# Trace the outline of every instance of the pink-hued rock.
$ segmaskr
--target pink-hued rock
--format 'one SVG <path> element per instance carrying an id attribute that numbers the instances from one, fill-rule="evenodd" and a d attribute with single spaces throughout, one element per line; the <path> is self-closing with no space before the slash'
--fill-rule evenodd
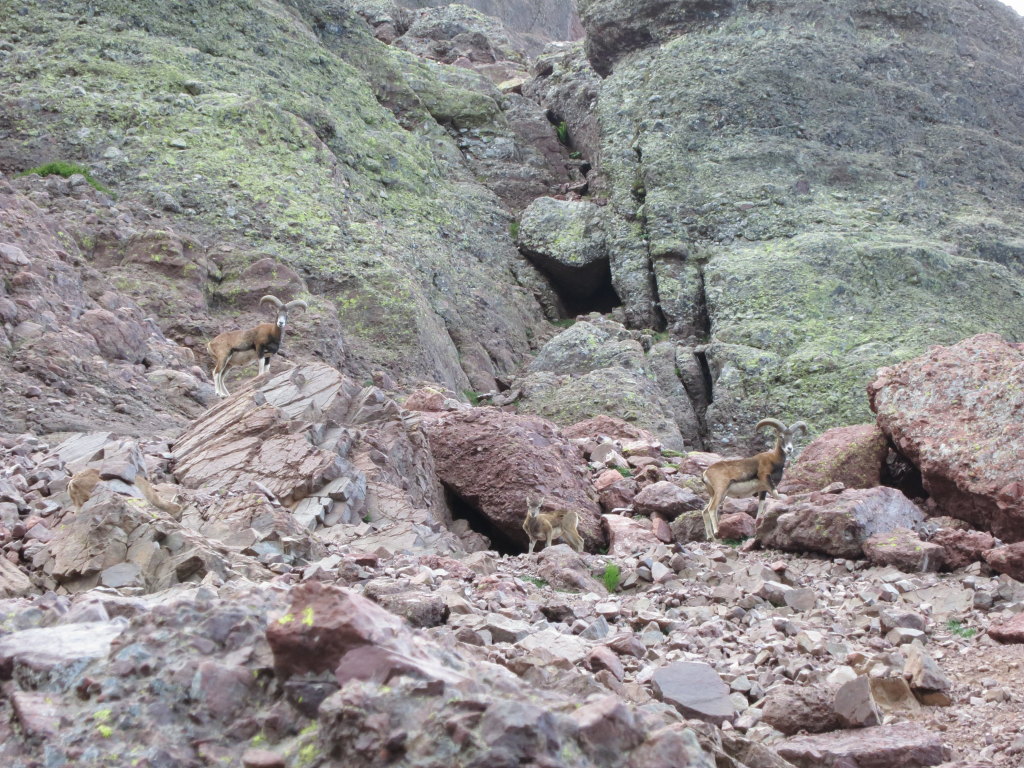
<path id="1" fill-rule="evenodd" d="M 832 730 L 840 726 L 833 707 L 833 692 L 824 686 L 777 686 L 768 693 L 763 704 L 763 721 L 784 734 L 792 735 L 802 731 L 813 733 Z"/>
<path id="2" fill-rule="evenodd" d="M 916 532 L 905 528 L 900 527 L 885 533 L 880 533 L 870 537 L 863 542 L 864 553 L 868 560 L 877 565 L 891 565 L 905 572 L 918 572 L 939 571 L 945 564 L 945 548 L 935 543 L 922 541 Z"/>
<path id="3" fill-rule="evenodd" d="M 638 520 L 620 515 L 607 514 L 602 516 L 602 522 L 606 529 L 608 540 L 608 555 L 615 557 L 623 557 L 644 553 L 657 546 L 659 541 L 650 528 L 643 526 Z"/>
<path id="4" fill-rule="evenodd" d="M 888 441 L 876 424 L 865 424 L 830 429 L 811 442 L 792 465 L 786 467 L 785 474 L 779 486 L 779 491 L 787 494 L 816 491 L 836 482 L 841 482 L 848 488 L 867 488 L 879 485 L 881 471 L 888 448 Z"/>
<path id="5" fill-rule="evenodd" d="M 994 538 L 989 533 L 971 530 L 943 528 L 938 531 L 932 536 L 931 541 L 943 547 L 945 551 L 946 567 L 951 570 L 962 568 L 973 562 L 984 560 L 986 552 L 995 546 Z"/>
<path id="6" fill-rule="evenodd" d="M 877 379 L 867 387 L 872 408 L 877 415 L 878 424 L 903 455 L 921 470 L 923 485 L 942 513 L 961 518 L 1009 542 L 1024 540 L 1024 482 L 1020 474 L 1021 447 L 1024 443 L 1024 390 L 1019 386 L 1024 377 L 1024 344 L 1008 342 L 996 333 L 978 335 L 949 347 L 932 347 L 922 357 L 879 370 Z"/>
<path id="7" fill-rule="evenodd" d="M 600 509 L 592 496 L 591 483 L 582 466 L 580 451 L 550 422 L 541 418 L 510 413 L 489 406 L 439 414 L 425 414 L 423 419 L 438 474 L 443 484 L 484 515 L 502 534 L 526 547 L 528 540 L 522 528 L 528 496 L 543 496 L 550 504 L 573 508 L 579 517 L 579 530 L 589 550 L 604 546 L 605 540 L 600 521 Z"/>
<path id="8" fill-rule="evenodd" d="M 291 590 L 289 610 L 268 625 L 266 636 L 273 654 L 276 673 L 283 679 L 300 674 L 334 671 L 340 683 L 352 679 L 372 679 L 385 682 L 396 674 L 410 674 L 431 679 L 464 680 L 459 672 L 440 663 L 419 646 L 417 639 L 401 619 L 354 592 L 311 580 Z"/>
<path id="9" fill-rule="evenodd" d="M 795 737 L 777 745 L 776 750 L 779 755 L 799 768 L 812 768 L 858 766 L 865 768 L 881 768 L 892 766 L 903 768 L 921 768 L 939 764 L 949 759 L 950 751 L 942 742 L 940 735 L 929 731 L 917 723 L 908 722 L 887 726 L 880 726 Z"/>
<path id="10" fill-rule="evenodd" d="M 602 414 L 563 428 L 561 433 L 569 439 L 596 438 L 604 436 L 619 440 L 641 440 L 651 442 L 657 442 L 653 434 L 620 418 Z"/>
<path id="11" fill-rule="evenodd" d="M 441 390 L 432 388 L 427 387 L 418 389 L 409 394 L 403 403 L 403 407 L 409 410 L 430 412 L 447 410 L 446 403 L 449 399 Z"/>
<path id="12" fill-rule="evenodd" d="M 719 531 L 718 536 L 721 539 L 736 540 L 744 540 L 753 537 L 755 533 L 755 520 L 750 515 L 743 513 L 736 513 L 723 516 L 719 520 Z"/>
<path id="13" fill-rule="evenodd" d="M 988 634 L 994 639 L 1002 643 L 1024 644 L 1024 613 L 1017 615 L 1008 621 L 989 626 Z"/>
<path id="14" fill-rule="evenodd" d="M 640 486 L 635 479 L 622 476 L 616 471 L 611 472 L 618 476 L 618 480 L 598 490 L 600 506 L 604 512 L 609 513 L 616 509 L 620 509 L 630 506 L 638 492 Z"/>
<path id="15" fill-rule="evenodd" d="M 756 538 L 765 546 L 791 551 L 817 552 L 837 557 L 858 558 L 863 556 L 863 543 L 873 535 L 891 531 L 899 527 L 914 528 L 924 520 L 924 514 L 898 490 L 886 486 L 867 489 L 845 490 L 838 494 L 819 492 L 794 496 L 783 502 L 770 501 L 756 524 Z"/>
<path id="16" fill-rule="evenodd" d="M 717 462 L 723 460 L 723 456 L 716 453 L 694 451 L 687 454 L 678 464 L 679 473 L 683 475 L 689 475 L 700 476 L 708 467 Z"/>
<path id="17" fill-rule="evenodd" d="M 688 488 L 685 488 L 668 481 L 659 481 L 645 487 L 633 499 L 634 510 L 638 513 L 647 515 L 656 513 L 672 518 L 684 512 L 702 509 L 706 504 L 705 500 Z"/>
<path id="18" fill-rule="evenodd" d="M 1001 546 L 987 551 L 984 555 L 984 559 L 995 571 L 1006 574 L 1019 581 L 1024 581 L 1024 542 L 1017 542 L 1013 544 Z"/>

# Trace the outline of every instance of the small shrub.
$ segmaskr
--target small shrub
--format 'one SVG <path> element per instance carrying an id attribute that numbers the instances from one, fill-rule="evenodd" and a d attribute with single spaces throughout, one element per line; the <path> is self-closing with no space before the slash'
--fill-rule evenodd
<path id="1" fill-rule="evenodd" d="M 625 477 L 632 477 L 632 472 L 629 468 L 623 467 L 614 467 L 615 470 Z"/>
<path id="2" fill-rule="evenodd" d="M 548 586 L 548 582 L 538 577 L 530 576 L 524 576 L 523 580 L 531 583 L 538 587 L 542 588 Z"/>
<path id="3" fill-rule="evenodd" d="M 577 318 L 564 318 L 558 320 L 552 321 L 552 324 L 558 327 L 562 328 L 566 328 L 570 327 L 575 324 Z"/>
<path id="4" fill-rule="evenodd" d="M 620 567 L 613 563 L 607 563 L 602 576 L 602 581 L 606 589 L 609 593 L 614 592 L 618 587 L 620 579 L 621 571 Z"/>
<path id="5" fill-rule="evenodd" d="M 569 131 L 567 123 L 563 120 L 556 125 L 556 131 L 557 137 L 560 143 L 565 146 L 569 146 L 570 142 Z"/>
<path id="6" fill-rule="evenodd" d="M 683 457 L 686 455 L 682 452 L 669 449 L 663 449 L 661 452 L 662 456 L 668 458 L 674 458 Z"/>
<path id="7" fill-rule="evenodd" d="M 970 627 L 965 627 L 960 620 L 954 619 L 950 619 L 946 625 L 947 629 L 953 634 L 963 638 L 970 638 L 977 634 L 977 629 Z"/>
<path id="8" fill-rule="evenodd" d="M 94 178 L 88 168 L 77 164 L 58 161 L 44 164 L 17 174 L 18 177 L 34 174 L 41 176 L 56 175 L 66 178 L 76 174 L 81 174 L 94 189 L 108 195 L 113 196 L 112 192 Z"/>
<path id="9" fill-rule="evenodd" d="M 479 394 L 473 390 L 467 389 L 462 391 L 470 403 L 474 407 L 479 405 Z"/>
<path id="10" fill-rule="evenodd" d="M 743 544 L 743 539 L 722 539 L 721 542 L 727 546 L 735 548 Z"/>
<path id="11" fill-rule="evenodd" d="M 509 231 L 510 237 L 514 240 L 518 239 L 520 229 L 520 225 L 518 221 L 512 221 L 509 225 Z"/>

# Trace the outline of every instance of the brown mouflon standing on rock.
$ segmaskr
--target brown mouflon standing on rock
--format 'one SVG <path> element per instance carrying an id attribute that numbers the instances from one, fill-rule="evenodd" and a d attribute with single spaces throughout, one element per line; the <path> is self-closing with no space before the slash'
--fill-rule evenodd
<path id="1" fill-rule="evenodd" d="M 224 379 L 226 373 L 231 367 L 247 365 L 255 360 L 259 360 L 259 374 L 261 375 L 269 369 L 270 357 L 279 351 L 287 319 L 288 310 L 296 308 L 308 309 L 307 302 L 300 300 L 295 300 L 285 303 L 273 295 L 264 295 L 258 304 L 271 303 L 278 309 L 275 323 L 262 323 L 252 328 L 221 333 L 208 343 L 207 348 L 214 359 L 213 376 L 216 391 L 218 395 L 225 397 L 229 395 Z"/>
<path id="2" fill-rule="evenodd" d="M 545 547 L 551 547 L 553 539 L 558 538 L 562 539 L 578 552 L 582 552 L 584 545 L 583 541 L 577 530 L 578 522 L 578 515 L 574 510 L 560 508 L 553 511 L 541 513 L 542 499 L 527 498 L 527 514 L 523 524 L 523 528 L 530 540 L 528 552 L 533 553 L 535 545 L 538 541 L 545 540 Z"/>
<path id="3" fill-rule="evenodd" d="M 100 471 L 95 468 L 89 468 L 79 472 L 72 476 L 67 489 L 76 512 L 89 499 L 100 481 Z M 144 476 L 138 474 L 135 478 L 134 483 L 149 503 L 161 510 L 171 513 L 176 513 L 181 510 L 181 506 L 175 502 L 162 499 Z"/>
<path id="4" fill-rule="evenodd" d="M 712 540 L 718 536 L 718 509 L 725 497 L 744 498 L 757 494 L 759 499 L 757 517 L 761 515 L 767 493 L 771 493 L 774 498 L 779 498 L 776 487 L 781 480 L 786 462 L 793 451 L 793 434 L 798 430 L 807 433 L 807 425 L 801 420 L 788 427 L 777 419 L 766 418 L 756 423 L 755 432 L 768 425 L 778 432 L 774 448 L 747 458 L 722 460 L 709 466 L 702 475 L 702 479 L 710 494 L 710 500 L 702 511 L 707 539 Z"/>

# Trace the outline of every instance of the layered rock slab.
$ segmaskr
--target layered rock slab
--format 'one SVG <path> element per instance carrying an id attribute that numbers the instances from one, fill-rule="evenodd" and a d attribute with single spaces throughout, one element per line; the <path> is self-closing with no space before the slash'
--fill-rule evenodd
<path id="1" fill-rule="evenodd" d="M 215 530 L 229 519 L 262 520 L 257 526 L 290 535 L 292 527 L 274 523 L 274 512 L 259 501 L 260 493 L 292 510 L 300 530 L 369 521 L 403 529 L 400 540 L 420 541 L 432 531 L 448 537 L 439 546 L 458 549 L 458 540 L 446 531 L 450 520 L 425 434 L 417 418 L 374 387 L 363 387 L 326 364 L 312 363 L 293 368 L 275 376 L 261 378 L 208 411 L 174 443 L 175 475 L 183 486 L 223 497 L 217 510 L 203 514 L 202 530 Z M 344 526 L 331 536 L 344 539 L 349 526 Z M 251 503 L 242 503 L 240 497 L 250 493 Z"/>

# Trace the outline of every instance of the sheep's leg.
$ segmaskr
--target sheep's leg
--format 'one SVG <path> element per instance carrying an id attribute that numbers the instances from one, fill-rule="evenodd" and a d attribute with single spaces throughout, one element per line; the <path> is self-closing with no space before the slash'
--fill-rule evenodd
<path id="1" fill-rule="evenodd" d="M 767 492 L 761 491 L 758 495 L 758 505 L 756 513 L 755 518 L 760 518 L 762 514 L 766 500 Z M 774 497 L 778 498 L 777 493 Z"/>
<path id="2" fill-rule="evenodd" d="M 528 554 L 532 554 L 535 546 L 536 540 L 531 537 L 528 550 Z"/>

